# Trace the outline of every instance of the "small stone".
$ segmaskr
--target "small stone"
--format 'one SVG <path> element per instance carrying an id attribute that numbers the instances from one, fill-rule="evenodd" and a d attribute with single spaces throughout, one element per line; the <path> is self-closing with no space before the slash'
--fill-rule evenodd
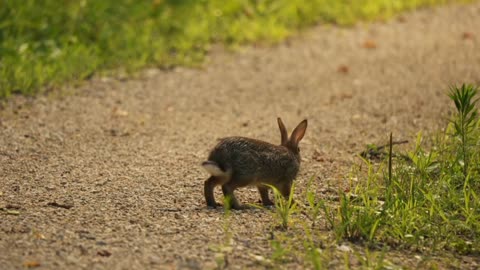
<path id="1" fill-rule="evenodd" d="M 158 256 L 152 255 L 150 257 L 149 255 L 149 260 L 151 264 L 161 264 L 162 262 L 162 261 Z"/>
<path id="2" fill-rule="evenodd" d="M 348 246 L 344 244 L 343 244 L 339 246 L 338 245 L 337 250 L 344 252 L 352 252 L 353 250 Z"/>
<path id="3" fill-rule="evenodd" d="M 129 115 L 128 111 L 118 108 L 114 108 L 112 112 L 114 116 L 124 117 Z"/>

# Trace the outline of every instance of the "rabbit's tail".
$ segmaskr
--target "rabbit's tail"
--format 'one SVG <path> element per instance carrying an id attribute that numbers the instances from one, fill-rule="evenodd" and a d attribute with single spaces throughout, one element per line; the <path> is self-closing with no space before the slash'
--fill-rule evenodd
<path id="1" fill-rule="evenodd" d="M 213 176 L 219 177 L 223 177 L 230 178 L 231 174 L 231 170 L 223 170 L 218 163 L 217 163 L 213 161 L 206 161 L 202 163 L 202 167 Z"/>

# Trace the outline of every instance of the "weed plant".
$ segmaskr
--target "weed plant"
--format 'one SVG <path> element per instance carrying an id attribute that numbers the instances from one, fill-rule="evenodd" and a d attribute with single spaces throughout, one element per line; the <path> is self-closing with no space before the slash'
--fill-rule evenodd
<path id="1" fill-rule="evenodd" d="M 367 160 L 363 160 L 369 169 L 365 175 L 358 173 L 360 180 L 352 194 L 341 194 L 339 207 L 334 218 L 328 219 L 338 240 L 363 241 L 370 243 L 382 243 L 387 245 L 433 251 L 446 249 L 463 254 L 480 254 L 480 208 L 478 195 L 480 191 L 479 166 L 480 134 L 478 113 L 476 107 L 478 90 L 475 86 L 465 84 L 460 87 L 451 87 L 449 95 L 455 105 L 456 111 L 444 133 L 435 139 L 433 148 L 427 149 L 422 146 L 423 138 L 419 133 L 414 149 L 407 153 L 408 159 L 392 159 L 392 150 L 384 163 L 377 169 Z M 331 209 L 324 214 L 331 216 Z"/>
<path id="2" fill-rule="evenodd" d="M 297 210 L 297 203 L 293 200 L 293 196 L 295 188 L 295 184 L 292 184 L 290 193 L 288 197 L 289 198 L 285 198 L 277 188 L 271 185 L 267 185 L 272 189 L 274 195 L 275 213 L 277 217 L 280 222 L 281 229 L 288 229 L 289 223 L 291 217 Z"/>

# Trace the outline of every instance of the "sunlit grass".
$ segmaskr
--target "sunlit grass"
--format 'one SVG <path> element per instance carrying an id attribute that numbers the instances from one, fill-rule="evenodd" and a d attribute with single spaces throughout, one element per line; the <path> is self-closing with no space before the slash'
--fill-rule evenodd
<path id="1" fill-rule="evenodd" d="M 367 173 L 357 173 L 359 184 L 352 189 L 352 194 L 341 193 L 340 203 L 336 214 L 331 222 L 338 239 L 369 242 L 377 242 L 395 246 L 413 247 L 422 250 L 438 250 L 447 249 L 460 254 L 480 254 L 480 208 L 478 195 L 480 191 L 480 125 L 476 105 L 478 92 L 476 87 L 469 85 L 463 85 L 459 87 L 452 87 L 449 94 L 457 109 L 444 133 L 433 141 L 433 147 L 427 149 L 423 145 L 423 138 L 420 133 L 413 149 L 400 158 L 385 159 L 386 166 L 375 167 L 368 160 L 364 160 L 362 165 L 368 168 Z"/>
<path id="2" fill-rule="evenodd" d="M 0 15 L 0 99 L 14 93 L 31 94 L 69 82 L 79 81 L 101 72 L 130 72 L 149 66 L 169 68 L 174 65 L 197 65 L 201 63 L 211 44 L 217 42 L 230 45 L 258 42 L 272 43 L 280 41 L 300 29 L 318 22 L 348 25 L 360 20 L 382 19 L 387 18 L 398 12 L 423 6 L 453 2 L 466 2 L 462 0 L 405 0 L 401 1 L 381 0 L 288 0 L 250 1 L 236 0 L 229 1 L 213 0 L 143 0 L 137 1 L 123 0 L 119 1 L 107 0 L 101 1 L 81 0 L 77 1 L 53 0 L 6 0 L 1 3 Z"/>

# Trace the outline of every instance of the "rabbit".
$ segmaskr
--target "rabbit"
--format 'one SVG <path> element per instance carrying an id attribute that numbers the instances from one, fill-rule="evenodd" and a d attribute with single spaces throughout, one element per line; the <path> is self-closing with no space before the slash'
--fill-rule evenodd
<path id="1" fill-rule="evenodd" d="M 239 203 L 234 194 L 234 190 L 240 187 L 251 186 L 257 186 L 263 206 L 270 206 L 274 204 L 269 198 L 269 187 L 264 184 L 272 185 L 277 188 L 286 199 L 290 196 L 292 182 L 296 177 L 299 171 L 301 162 L 299 144 L 305 134 L 308 122 L 307 119 L 303 120 L 293 131 L 289 138 L 285 125 L 279 117 L 277 120 L 281 135 L 281 145 L 276 145 L 255 139 L 243 137 L 232 137 L 222 138 L 209 154 L 208 160 L 202 163 L 203 168 L 211 175 L 204 183 L 204 191 L 207 207 L 214 208 L 221 205 L 216 203 L 214 196 L 214 189 L 217 185 L 221 185 L 224 196 L 230 199 L 230 207 L 234 209 L 245 209 L 247 207 Z"/>

